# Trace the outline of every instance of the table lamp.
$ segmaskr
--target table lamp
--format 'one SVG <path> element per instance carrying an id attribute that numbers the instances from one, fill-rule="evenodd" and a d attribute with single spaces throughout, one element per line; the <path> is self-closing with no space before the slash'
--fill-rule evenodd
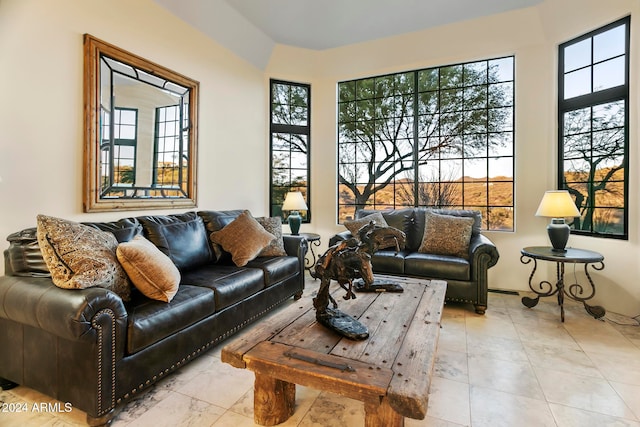
<path id="1" fill-rule="evenodd" d="M 304 211 L 309 210 L 305 202 L 301 192 L 288 192 L 285 199 L 284 203 L 282 207 L 283 211 L 291 211 L 288 217 L 288 223 L 290 227 L 292 235 L 298 235 L 302 219 L 298 211 Z"/>
<path id="2" fill-rule="evenodd" d="M 570 227 L 565 222 L 565 217 L 578 217 L 580 214 L 572 198 L 567 190 L 554 190 L 550 191 L 546 191 L 534 216 L 539 216 L 552 218 L 551 222 L 547 227 L 548 234 L 553 248 L 552 251 L 557 252 L 566 252 L 565 248 L 570 234 Z"/>

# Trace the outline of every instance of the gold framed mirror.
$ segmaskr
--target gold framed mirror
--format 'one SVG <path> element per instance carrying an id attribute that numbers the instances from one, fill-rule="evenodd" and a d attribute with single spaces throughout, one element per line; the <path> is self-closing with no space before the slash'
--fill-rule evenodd
<path id="1" fill-rule="evenodd" d="M 84 34 L 84 115 L 85 127 L 83 208 L 85 212 L 116 210 L 136 210 L 170 208 L 189 208 L 196 205 L 197 129 L 199 85 L 196 81 L 89 35 Z"/>

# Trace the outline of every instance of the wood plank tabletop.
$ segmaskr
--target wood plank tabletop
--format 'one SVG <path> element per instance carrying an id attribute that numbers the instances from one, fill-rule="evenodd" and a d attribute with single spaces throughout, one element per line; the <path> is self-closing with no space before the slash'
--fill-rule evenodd
<path id="1" fill-rule="evenodd" d="M 435 359 L 446 286 L 444 281 L 375 275 L 379 279 L 401 284 L 405 291 L 401 293 L 357 293 L 357 299 L 346 301 L 342 298 L 345 292 L 336 285 L 332 294 L 338 303 L 340 310 L 356 318 L 369 329 L 369 338 L 361 341 L 350 340 L 335 333 L 316 322 L 312 299 L 316 292 L 308 290 L 303 298 L 268 316 L 229 342 L 222 350 L 221 360 L 238 368 L 267 369 L 282 380 L 299 384 L 305 380 L 310 387 L 330 390 L 353 381 L 361 381 L 362 390 L 375 394 L 385 389 L 389 404 L 398 414 L 422 420 L 426 414 L 431 375 Z M 327 366 L 359 366 L 366 373 L 361 379 L 353 371 L 346 380 L 340 372 L 329 372 Z M 279 371 L 275 368 L 278 364 L 287 366 Z M 313 360 L 318 366 L 308 361 Z"/>

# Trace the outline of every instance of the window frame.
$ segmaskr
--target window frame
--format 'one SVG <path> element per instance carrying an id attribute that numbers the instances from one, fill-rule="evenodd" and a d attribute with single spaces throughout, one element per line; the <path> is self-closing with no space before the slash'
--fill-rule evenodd
<path id="1" fill-rule="evenodd" d="M 557 188 L 571 190 L 565 181 L 565 114 L 580 110 L 593 108 L 618 101 L 622 101 L 624 105 L 623 160 L 622 165 L 624 169 L 623 178 L 623 220 L 622 233 L 616 234 L 595 231 L 593 218 L 590 219 L 590 230 L 581 230 L 575 229 L 575 222 L 571 223 L 571 234 L 607 238 L 628 240 L 629 218 L 629 137 L 630 51 L 630 15 L 622 18 L 560 44 L 558 48 L 558 131 Z M 591 70 L 590 81 L 591 89 L 589 93 L 576 96 L 568 99 L 564 99 L 565 85 L 565 75 L 581 68 L 589 68 L 593 69 L 595 65 L 609 61 L 615 57 L 609 57 L 599 61 L 594 61 L 593 37 L 622 25 L 625 25 L 624 68 L 624 84 L 596 91 L 593 90 L 594 80 L 593 74 Z M 591 38 L 591 57 L 588 65 L 565 72 L 565 52 L 566 48 Z M 587 185 L 593 184 L 595 180 L 589 181 L 577 181 Z M 591 128 L 594 119 L 590 119 L 589 123 Z M 594 203 L 593 207 L 595 210 L 599 206 Z"/>
<path id="2" fill-rule="evenodd" d="M 274 173 L 274 135 L 279 133 L 298 135 L 303 135 L 306 139 L 306 186 L 304 191 L 302 191 L 308 210 L 305 212 L 299 212 L 302 217 L 302 223 L 310 223 L 312 210 L 311 201 L 311 169 L 310 165 L 311 127 L 311 85 L 307 83 L 294 82 L 276 79 L 271 78 L 269 82 L 269 160 L 270 164 L 269 169 L 269 212 L 270 216 L 281 216 L 284 220 L 288 219 L 286 213 L 282 211 L 281 207 L 287 192 L 282 195 L 282 200 L 275 196 Z M 274 85 L 285 85 L 305 89 L 307 97 L 306 99 L 307 107 L 306 125 L 298 125 L 279 123 L 274 122 Z M 289 165 L 289 168 L 280 168 L 289 170 L 289 183 L 291 183 L 291 171 L 295 169 Z M 291 191 L 294 187 L 299 192 L 300 186 L 293 187 L 289 186 L 287 191 Z"/>
<path id="3" fill-rule="evenodd" d="M 113 111 L 109 111 L 105 108 L 101 106 L 101 117 L 100 121 L 101 125 L 100 164 L 100 169 L 109 169 L 110 182 L 102 184 L 101 191 L 102 195 L 128 191 L 135 187 L 136 182 L 137 164 L 138 132 L 138 126 L 139 112 L 138 108 L 122 107 L 114 107 Z M 123 160 L 131 160 L 133 164 L 131 168 L 132 182 L 126 183 L 121 181 L 121 173 L 120 168 Z M 120 134 L 123 126 L 128 126 L 133 128 L 134 138 L 129 138 L 115 137 L 116 133 Z M 121 123 L 122 111 L 134 113 L 134 119 L 133 123 Z M 121 147 L 132 147 L 133 151 L 133 158 L 125 158 L 121 156 Z M 116 175 L 116 169 L 120 172 Z"/>
<path id="4" fill-rule="evenodd" d="M 442 207 L 436 204 L 425 204 L 418 187 L 422 185 L 426 187 L 436 184 L 439 188 L 436 203 L 442 202 L 440 196 L 447 190 L 442 187 L 460 187 L 459 203 L 446 205 L 447 208 L 476 209 L 483 213 L 482 227 L 486 230 L 511 232 L 515 231 L 515 141 L 516 137 L 515 120 L 516 111 L 515 104 L 515 54 L 502 56 L 380 75 L 338 82 L 337 111 L 349 110 L 348 102 L 359 103 L 357 94 L 353 100 L 343 100 L 340 93 L 340 84 L 349 84 L 374 79 L 393 79 L 403 75 L 413 74 L 413 88 L 410 96 L 413 96 L 413 107 L 409 117 L 413 122 L 413 132 L 407 141 L 411 141 L 413 156 L 413 181 L 410 186 L 403 185 L 411 190 L 410 201 L 399 201 L 395 195 L 392 202 L 378 203 L 375 200 L 377 189 L 365 203 L 367 208 L 383 209 L 386 207 L 398 209 L 417 206 Z M 436 95 L 438 108 L 434 116 L 438 116 L 436 138 L 448 135 L 467 141 L 479 136 L 484 142 L 486 150 L 483 154 L 466 154 L 466 147 L 461 153 L 447 157 L 435 157 L 427 161 L 437 165 L 439 180 L 431 180 L 421 177 L 419 157 L 428 151 L 419 148 L 426 137 L 418 132 L 418 122 L 432 113 L 422 111 L 418 101 L 419 97 L 431 93 Z M 487 112 L 484 131 L 468 131 L 466 121 L 453 135 L 446 132 L 446 116 L 451 114 L 467 114 L 476 111 Z M 337 213 L 338 223 L 342 222 L 344 213 L 342 209 L 346 206 L 357 208 L 358 203 L 341 203 L 341 191 L 344 185 L 340 179 L 341 167 L 345 164 L 354 164 L 356 169 L 360 161 L 344 162 L 341 153 L 342 145 L 348 146 L 350 142 L 341 140 L 341 125 L 360 121 L 355 111 L 352 120 L 343 122 L 338 118 L 338 163 Z M 456 108 L 450 111 L 441 109 L 442 99 L 455 89 L 464 94 L 471 93 L 480 87 L 485 97 L 482 108 L 466 105 L 468 101 L 464 98 L 451 104 Z M 492 179 L 489 174 L 491 161 L 508 158 L 511 174 L 510 179 Z M 501 183 L 508 186 L 510 193 L 508 203 L 493 202 L 488 188 L 496 183 Z M 510 78 L 495 80 L 491 79 L 491 64 L 506 60 L 510 60 Z M 464 80 L 465 66 L 471 69 L 481 63 L 485 63 L 486 80 L 480 83 L 473 81 L 468 82 Z M 511 85 L 506 93 L 510 98 L 508 104 L 492 104 L 490 89 L 493 85 Z M 462 70 L 462 80 L 459 86 L 442 86 L 441 74 L 460 66 Z M 478 159 L 484 162 L 483 168 L 486 174 L 481 181 L 467 178 L 463 172 L 465 168 Z M 492 209 L 506 209 L 512 219 L 510 227 L 500 228 L 499 219 L 495 228 L 490 228 L 496 217 L 492 217 Z M 463 164 L 459 181 L 442 178 L 442 173 L 447 171 L 444 162 L 457 162 Z M 491 111 L 508 109 L 507 118 L 493 124 L 508 124 L 508 128 L 500 130 L 491 129 L 489 125 Z M 478 182 L 486 186 L 482 203 L 464 202 L 470 187 L 478 186 Z M 507 153 L 490 153 L 491 137 L 505 137 L 508 145 Z M 437 73 L 438 87 L 435 89 L 420 87 L 420 74 Z M 389 184 L 395 193 L 398 182 L 395 177 Z M 362 122 L 378 120 L 373 117 L 363 119 Z M 396 145 L 401 140 L 388 140 Z M 375 106 L 376 95 L 372 99 Z M 384 95 L 379 99 L 384 103 Z M 358 93 L 357 85 L 353 90 Z M 466 146 L 466 142 L 462 142 L 462 147 Z"/>
<path id="5" fill-rule="evenodd" d="M 152 189 L 163 191 L 175 191 L 186 195 L 187 189 L 186 189 L 188 177 L 184 176 L 185 172 L 184 161 L 189 159 L 190 154 L 188 144 L 185 144 L 186 139 L 185 132 L 188 131 L 189 122 L 188 117 L 189 108 L 188 103 L 183 103 L 182 98 L 179 104 L 156 107 L 154 117 L 153 171 L 152 176 Z M 162 174 L 164 178 L 164 168 L 159 165 L 166 163 L 161 161 L 161 157 L 164 161 L 166 155 L 172 153 L 181 155 L 175 162 L 173 168 L 177 168 L 177 180 L 166 181 L 160 178 Z M 174 139 L 179 145 L 172 150 L 167 151 L 165 147 L 160 151 L 160 147 L 165 141 Z M 174 128 L 174 133 L 170 134 L 166 132 L 167 125 Z M 170 110 L 174 110 L 173 119 L 168 119 L 167 115 Z"/>

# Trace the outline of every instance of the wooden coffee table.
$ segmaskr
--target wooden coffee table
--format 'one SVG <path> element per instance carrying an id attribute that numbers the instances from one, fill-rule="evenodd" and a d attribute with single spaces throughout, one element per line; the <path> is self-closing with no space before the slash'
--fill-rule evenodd
<path id="1" fill-rule="evenodd" d="M 369 329 L 370 337 L 362 341 L 353 341 L 336 334 L 316 322 L 311 295 L 307 295 L 284 309 L 274 313 L 237 337 L 222 349 L 221 360 L 233 366 L 251 370 L 255 373 L 254 396 L 254 419 L 257 424 L 269 426 L 284 422 L 293 414 L 295 406 L 295 384 L 331 392 L 365 402 L 365 427 L 404 426 L 404 417 L 423 419 L 426 415 L 429 390 L 436 352 L 446 287 L 446 282 L 442 281 L 376 275 L 376 279 L 402 284 L 404 293 L 358 293 L 355 300 L 346 301 L 342 299 L 344 291 L 335 284 L 334 297 L 338 302 L 340 310 L 356 318 Z"/>

